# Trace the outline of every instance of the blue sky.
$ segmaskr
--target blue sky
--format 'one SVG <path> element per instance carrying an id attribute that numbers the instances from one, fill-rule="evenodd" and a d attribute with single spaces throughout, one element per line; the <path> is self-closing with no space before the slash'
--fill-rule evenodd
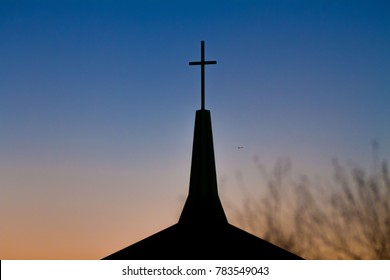
<path id="1" fill-rule="evenodd" d="M 390 5 L 388 1 L 162 1 L 12 1 L 2 0 L 0 6 L 0 127 L 2 134 L 0 141 L 0 200 L 3 224 L 9 226 L 2 239 L 12 245 L 2 259 L 12 255 L 19 240 L 13 237 L 17 231 L 32 231 L 29 219 L 46 226 L 45 233 L 55 241 L 67 239 L 57 231 L 70 225 L 66 222 L 56 225 L 53 221 L 60 215 L 65 221 L 78 221 L 82 226 L 78 227 L 82 241 L 104 227 L 116 233 L 103 232 L 83 250 L 96 253 L 73 256 L 81 241 L 70 238 L 67 244 L 69 252 L 61 257 L 98 258 L 176 221 L 188 189 L 193 127 L 195 111 L 200 108 L 200 70 L 187 64 L 200 58 L 200 40 L 206 40 L 206 59 L 217 60 L 218 64 L 206 68 L 206 108 L 211 110 L 218 177 L 229 183 L 224 189 L 227 197 L 236 188 L 235 173 L 241 172 L 248 186 L 255 185 L 259 179 L 253 160 L 254 155 L 270 167 L 280 157 L 289 157 L 300 173 L 328 175 L 333 157 L 367 167 L 372 165 L 371 140 L 378 139 L 381 158 L 390 157 L 390 82 Z M 31 251 L 19 251 L 28 258 L 39 258 L 32 244 L 41 238 L 38 231 L 31 241 Z M 119 241 L 104 248 L 96 246 L 108 237 Z M 48 250 L 45 257 L 61 258 Z M 53 215 L 43 220 L 42 212 Z M 123 226 L 123 220 L 132 225 Z M 129 240 L 129 231 L 135 233 Z"/>

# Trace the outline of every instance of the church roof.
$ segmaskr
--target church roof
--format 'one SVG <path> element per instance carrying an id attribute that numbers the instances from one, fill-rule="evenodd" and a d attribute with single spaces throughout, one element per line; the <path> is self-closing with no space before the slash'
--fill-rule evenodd
<path id="1" fill-rule="evenodd" d="M 120 260 L 222 260 L 299 260 L 301 258 L 285 250 L 229 224 L 221 225 L 217 227 L 193 228 L 184 226 L 178 223 L 140 241 L 113 254 L 103 259 Z"/>

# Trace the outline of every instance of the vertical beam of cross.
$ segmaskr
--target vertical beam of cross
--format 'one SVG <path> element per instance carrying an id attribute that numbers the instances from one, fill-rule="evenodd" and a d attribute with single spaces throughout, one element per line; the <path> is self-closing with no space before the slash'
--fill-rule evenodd
<path id="1" fill-rule="evenodd" d="M 204 41 L 201 41 L 201 61 L 193 62 L 189 62 L 190 67 L 191 66 L 196 65 L 200 65 L 201 67 L 201 109 L 204 110 L 205 108 L 205 65 L 212 64 L 217 64 L 217 62 L 215 61 L 205 61 L 205 45 Z"/>

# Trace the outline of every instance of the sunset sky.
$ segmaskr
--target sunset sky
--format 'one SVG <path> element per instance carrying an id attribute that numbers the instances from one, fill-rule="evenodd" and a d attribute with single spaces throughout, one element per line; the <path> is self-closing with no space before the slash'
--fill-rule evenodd
<path id="1" fill-rule="evenodd" d="M 246 186 L 260 188 L 254 158 L 271 167 L 279 157 L 289 157 L 297 172 L 327 178 L 331 172 L 331 159 L 337 157 L 341 162 L 357 164 L 369 169 L 373 164 L 371 144 L 374 139 L 378 141 L 380 158 L 390 159 L 390 1 L 352 1 L 229 0 L 220 1 L 200 0 L 176 1 L 138 0 L 0 0 L 0 259 L 99 259 L 177 222 L 188 191 L 195 111 L 200 108 L 200 68 L 188 66 L 188 62 L 200 60 L 200 40 L 206 41 L 206 60 L 217 60 L 217 64 L 206 67 L 206 108 L 211 110 L 217 171 L 222 202 L 238 197 L 237 174 L 241 174 Z"/>

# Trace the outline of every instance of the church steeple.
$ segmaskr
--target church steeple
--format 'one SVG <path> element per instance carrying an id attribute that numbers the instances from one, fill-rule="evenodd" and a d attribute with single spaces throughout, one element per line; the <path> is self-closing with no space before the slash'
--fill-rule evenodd
<path id="1" fill-rule="evenodd" d="M 179 221 L 179 223 L 194 224 L 194 225 L 205 224 L 228 223 L 218 195 L 217 182 L 214 153 L 211 120 L 210 111 L 206 110 L 198 110 L 196 114 L 192 154 L 190 182 L 189 193 Z"/>
<path id="2" fill-rule="evenodd" d="M 190 62 L 190 65 L 201 65 L 201 95 L 202 105 L 201 110 L 196 111 L 195 125 L 193 143 L 191 169 L 189 193 L 179 221 L 180 224 L 188 224 L 193 225 L 208 224 L 212 225 L 216 224 L 227 223 L 226 217 L 218 195 L 217 182 L 214 153 L 212 130 L 210 111 L 204 109 L 205 99 L 204 77 L 206 64 L 216 64 L 216 61 L 205 61 L 204 40 L 201 43 L 201 62 Z"/>
<path id="3" fill-rule="evenodd" d="M 216 64 L 216 61 L 204 61 L 204 43 L 202 40 L 201 62 L 191 62 L 190 65 L 201 65 L 202 95 L 201 109 L 196 112 L 189 192 L 188 196 L 178 223 L 162 230 L 138 242 L 120 250 L 104 258 L 113 260 L 126 259 L 161 260 L 165 259 L 176 260 L 206 259 L 223 260 L 252 260 L 297 259 L 301 258 L 272 244 L 246 232 L 228 223 L 218 195 L 212 131 L 210 111 L 205 109 L 204 90 L 204 67 L 208 64 Z"/>

